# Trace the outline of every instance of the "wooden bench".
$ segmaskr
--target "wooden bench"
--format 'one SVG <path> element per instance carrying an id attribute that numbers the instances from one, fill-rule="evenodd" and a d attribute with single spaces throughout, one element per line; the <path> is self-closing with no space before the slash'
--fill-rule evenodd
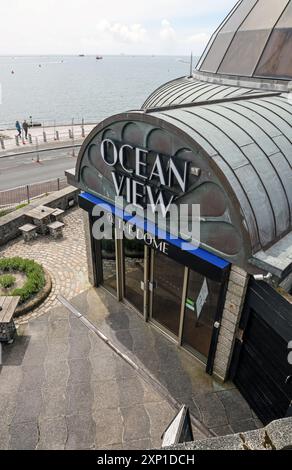
<path id="1" fill-rule="evenodd" d="M 19 228 L 19 229 L 22 233 L 23 238 L 25 242 L 28 242 L 36 238 L 37 236 L 37 226 L 32 224 L 27 224 Z"/>
<path id="2" fill-rule="evenodd" d="M 52 223 L 47 226 L 49 230 L 50 234 L 54 239 L 61 238 L 63 237 L 63 233 L 64 223 L 57 221 Z"/>
<path id="3" fill-rule="evenodd" d="M 19 296 L 8 296 L 2 297 L 1 295 L 0 300 L 0 342 L 5 342 L 9 344 L 13 343 L 16 332 L 16 330 L 13 318 L 16 309 L 19 302 L 20 298 Z"/>

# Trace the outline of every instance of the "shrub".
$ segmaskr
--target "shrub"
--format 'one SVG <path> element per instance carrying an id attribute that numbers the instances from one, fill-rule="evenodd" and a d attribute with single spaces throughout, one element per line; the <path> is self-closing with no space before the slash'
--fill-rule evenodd
<path id="1" fill-rule="evenodd" d="M 36 294 L 44 287 L 45 283 L 45 276 L 44 271 L 41 265 L 32 260 L 27 259 L 23 259 L 19 257 L 13 258 L 4 258 L 0 259 L 0 271 L 8 273 L 10 272 L 17 271 L 24 273 L 26 275 L 27 279 L 23 287 L 12 290 L 14 291 L 9 295 L 16 296 L 20 296 L 20 303 L 23 303 L 27 301 Z"/>
<path id="2" fill-rule="evenodd" d="M 3 288 L 7 289 L 12 287 L 15 283 L 16 282 L 16 278 L 12 275 L 8 274 L 4 275 L 1 275 L 0 278 L 0 284 Z"/>

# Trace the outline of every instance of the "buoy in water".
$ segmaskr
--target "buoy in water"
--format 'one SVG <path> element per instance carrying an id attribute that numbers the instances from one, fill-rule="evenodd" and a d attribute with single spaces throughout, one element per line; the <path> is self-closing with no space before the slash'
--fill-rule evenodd
<path id="1" fill-rule="evenodd" d="M 11 72 L 11 74 L 14 74 L 15 73 L 13 69 Z"/>

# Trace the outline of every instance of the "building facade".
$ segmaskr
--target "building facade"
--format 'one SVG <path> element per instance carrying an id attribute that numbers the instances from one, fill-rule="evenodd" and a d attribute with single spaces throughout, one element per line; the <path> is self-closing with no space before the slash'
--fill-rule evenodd
<path id="1" fill-rule="evenodd" d="M 79 205 L 84 211 L 90 281 L 95 286 L 103 286 L 119 300 L 128 303 L 139 316 L 205 364 L 207 372 L 223 380 L 228 378 L 235 342 L 242 337 L 240 323 L 250 276 L 260 276 L 289 291 L 292 285 L 292 103 L 289 83 L 292 78 L 292 2 L 288 0 L 241 0 L 237 4 L 214 34 L 192 75 L 174 80 L 160 87 L 149 96 L 140 110 L 127 112 L 110 117 L 98 125 L 85 140 L 79 154 L 76 169 L 67 173 L 68 182 L 80 189 Z M 197 228 L 195 235 L 186 229 L 195 222 Z M 105 229 L 108 235 L 102 240 L 98 234 Z M 193 213 L 192 206 L 200 207 L 200 214 Z"/>

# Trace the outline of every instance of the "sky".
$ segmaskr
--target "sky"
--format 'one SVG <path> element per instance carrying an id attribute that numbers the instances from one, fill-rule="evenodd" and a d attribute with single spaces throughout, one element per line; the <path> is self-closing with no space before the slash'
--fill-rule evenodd
<path id="1" fill-rule="evenodd" d="M 110 0 L 0 0 L 1 25 L 0 30 L 0 55 L 63 54 L 97 54 L 101 55 L 112 54 L 155 54 L 188 55 L 192 50 L 195 56 L 201 54 L 212 33 L 237 1 L 234 0 Z"/>

